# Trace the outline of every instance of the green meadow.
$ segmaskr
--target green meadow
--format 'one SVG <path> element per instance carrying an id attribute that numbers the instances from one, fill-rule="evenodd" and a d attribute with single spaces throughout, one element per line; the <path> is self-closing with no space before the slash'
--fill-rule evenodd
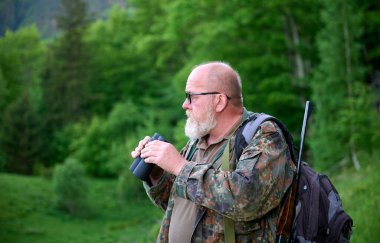
<path id="1" fill-rule="evenodd" d="M 80 242 L 153 242 L 156 237 L 162 214 L 160 210 L 154 207 L 146 197 L 136 198 L 122 201 L 118 198 L 115 190 L 117 182 L 116 180 L 108 180 L 92 179 L 90 183 L 90 193 L 89 198 L 90 213 L 85 217 L 74 217 L 57 209 L 53 205 L 53 189 L 50 179 L 7 174 L 0 174 L 0 206 L 1 210 L 0 219 L 0 242 L 13 242 L 44 243 L 53 242 L 57 243 Z"/>
<path id="2" fill-rule="evenodd" d="M 359 172 L 352 169 L 348 170 L 333 176 L 332 180 L 341 197 L 345 211 L 353 218 L 354 223 L 353 234 L 351 240 L 354 243 L 378 242 L 380 238 L 380 186 L 380 179 L 379 175 L 380 169 L 379 163 L 379 158 L 373 159 L 374 164 L 373 164 L 361 169 Z"/>
<path id="3" fill-rule="evenodd" d="M 109 180 L 91 179 L 89 200 L 91 213 L 85 219 L 71 216 L 54 208 L 53 203 L 53 197 L 52 184 L 50 179 L 39 177 L 32 177 L 8 174 L 0 174 L 0 205 L 1 209 L 0 220 L 0 242 L 25 243 L 44 243 L 53 242 L 57 243 L 78 242 L 154 242 L 157 235 L 161 219 L 163 214 L 161 210 L 155 208 L 147 198 L 143 196 L 122 201 L 117 197 L 116 188 L 117 180 Z M 375 164 L 367 166 L 358 171 L 350 169 L 334 174 L 331 178 L 341 196 L 345 210 L 350 214 L 354 221 L 354 231 L 351 242 L 376 242 L 380 237 L 380 187 L 379 166 Z"/>

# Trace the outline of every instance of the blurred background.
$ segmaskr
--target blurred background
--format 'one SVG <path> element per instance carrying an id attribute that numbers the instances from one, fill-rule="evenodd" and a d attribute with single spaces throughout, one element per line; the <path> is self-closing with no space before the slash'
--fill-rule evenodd
<path id="1" fill-rule="evenodd" d="M 305 101 L 310 100 L 315 104 L 306 140 L 305 159 L 318 171 L 329 175 L 340 193 L 345 210 L 353 217 L 355 227 L 352 242 L 374 242 L 380 238 L 380 186 L 380 61 L 380 2 L 373 0 L 307 0 L 227 1 L 205 0 L 90 0 L 0 0 L 0 242 L 155 242 L 163 212 L 155 208 L 146 197 L 141 182 L 128 170 L 132 161 L 130 153 L 142 137 L 158 132 L 180 149 L 187 142 L 183 130 L 185 115 L 181 107 L 187 76 L 194 65 L 213 60 L 222 60 L 232 65 L 240 74 L 243 81 L 244 104 L 249 110 L 268 113 L 281 119 L 293 134 L 298 145 Z"/>

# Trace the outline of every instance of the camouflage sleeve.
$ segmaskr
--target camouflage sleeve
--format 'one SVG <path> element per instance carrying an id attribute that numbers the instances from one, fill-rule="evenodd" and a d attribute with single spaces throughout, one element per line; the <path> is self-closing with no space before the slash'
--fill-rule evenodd
<path id="1" fill-rule="evenodd" d="M 164 210 L 166 210 L 173 183 L 175 178 L 174 176 L 166 172 L 165 171 L 159 180 L 159 181 L 156 185 L 151 187 L 145 182 L 143 182 L 143 185 L 148 196 L 153 203 L 154 204 L 158 207 Z"/>
<path id="2" fill-rule="evenodd" d="M 169 173 L 165 172 L 164 172 L 162 176 L 160 178 L 157 184 L 153 186 L 149 186 L 148 183 L 144 182 L 143 183 L 144 188 L 149 198 L 152 202 L 155 205 L 160 208 L 164 210 L 166 210 L 171 192 L 173 183 L 175 179 L 175 176 Z M 186 154 L 187 150 L 189 149 L 190 143 L 189 143 L 179 152 L 183 155 Z"/>
<path id="3" fill-rule="evenodd" d="M 222 171 L 207 164 L 187 163 L 176 180 L 175 187 L 175 191 L 177 195 L 195 202 L 195 203 L 211 209 L 236 221 L 247 221 L 257 219 L 262 217 L 272 209 L 278 206 L 287 189 L 291 184 L 294 173 L 294 166 L 290 158 L 288 147 L 283 136 L 277 125 L 271 122 L 263 123 L 251 142 L 244 151 L 234 171 Z"/>

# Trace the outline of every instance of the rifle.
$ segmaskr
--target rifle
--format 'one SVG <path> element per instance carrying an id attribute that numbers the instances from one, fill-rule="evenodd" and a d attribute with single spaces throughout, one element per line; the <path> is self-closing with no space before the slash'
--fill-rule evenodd
<path id="1" fill-rule="evenodd" d="M 298 156 L 297 167 L 295 177 L 291 187 L 290 192 L 282 210 L 279 218 L 277 231 L 276 236 L 278 243 L 284 243 L 289 242 L 290 236 L 292 229 L 295 214 L 297 198 L 297 194 L 299 182 L 300 174 L 300 166 L 302 162 L 302 154 L 303 146 L 307 123 L 308 119 L 312 112 L 312 106 L 310 101 L 306 101 L 306 103 L 303 121 L 301 135 L 300 147 Z"/>

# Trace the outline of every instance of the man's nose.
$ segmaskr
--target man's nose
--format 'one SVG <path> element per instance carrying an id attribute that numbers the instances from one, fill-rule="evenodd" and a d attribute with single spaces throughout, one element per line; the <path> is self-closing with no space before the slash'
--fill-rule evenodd
<path id="1" fill-rule="evenodd" d="M 183 103 L 182 106 L 183 109 L 186 110 L 190 109 L 190 105 L 191 105 L 188 99 L 186 98 Z"/>

